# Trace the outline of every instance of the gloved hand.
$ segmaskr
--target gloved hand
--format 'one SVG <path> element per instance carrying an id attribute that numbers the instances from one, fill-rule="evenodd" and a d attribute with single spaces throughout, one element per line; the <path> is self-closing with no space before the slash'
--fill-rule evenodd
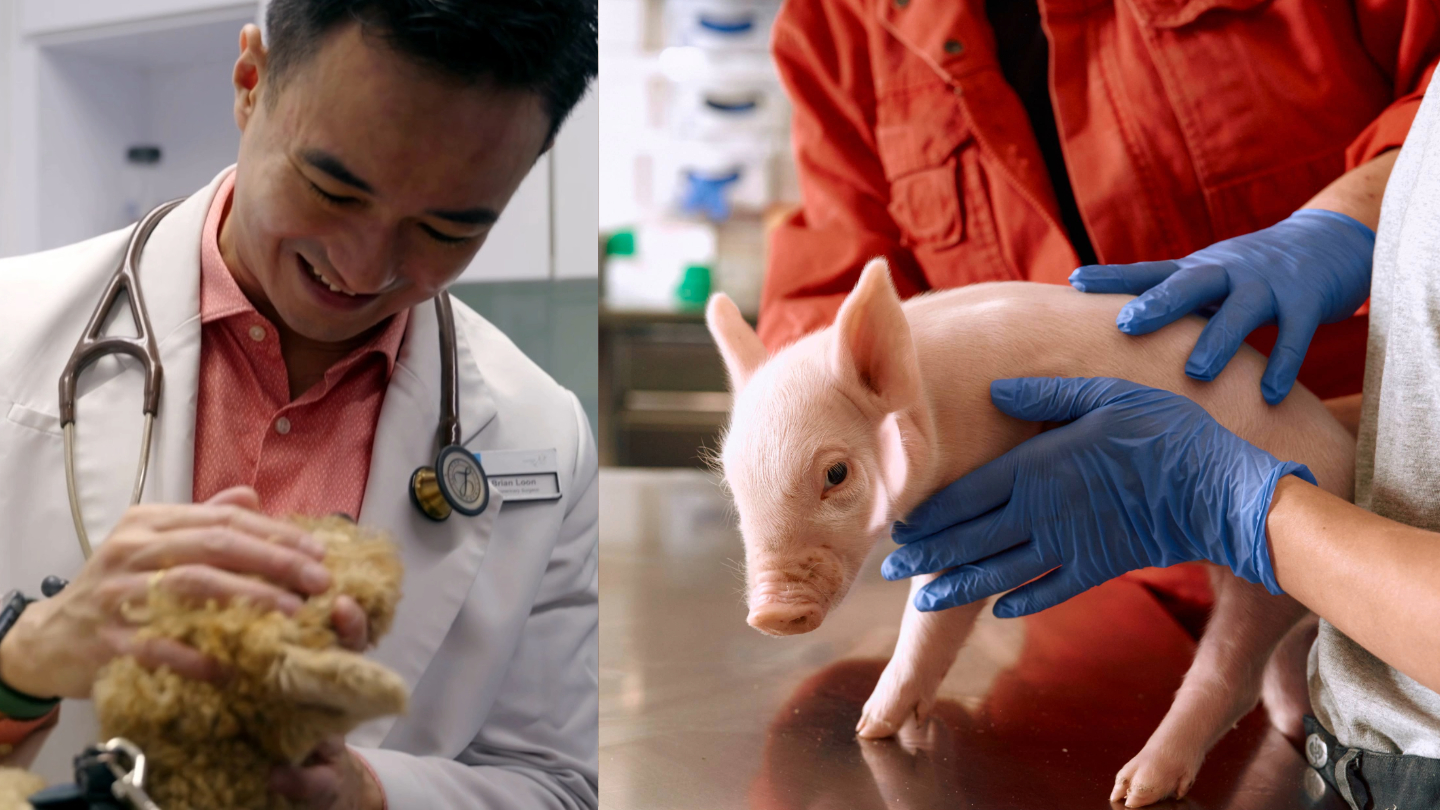
<path id="1" fill-rule="evenodd" d="M 1279 335 L 1262 380 L 1262 393 L 1268 404 L 1278 404 L 1290 391 L 1317 326 L 1349 318 L 1369 295 L 1375 234 L 1369 227 L 1344 214 L 1320 209 L 1303 209 L 1272 227 L 1217 243 L 1178 260 L 1142 262 L 1126 265 L 1091 265 L 1078 268 L 1068 279 L 1081 292 L 1138 294 L 1121 310 L 1116 322 L 1121 331 L 1135 336 L 1149 333 L 1209 304 L 1224 301 L 1202 332 L 1185 366 L 1186 375 L 1205 382 L 1214 378 L 1232 358 L 1247 335 L 1264 324 L 1279 322 Z"/>
<path id="2" fill-rule="evenodd" d="M 918 507 L 893 533 L 901 547 L 886 558 L 881 572 L 890 580 L 954 568 L 916 593 L 917 610 L 935 610 L 966 604 L 1012 588 L 993 608 L 998 617 L 1015 617 L 1047 608 L 1130 570 L 1204 559 L 1227 567 L 1245 579 L 1282 594 L 1272 570 L 1265 527 L 1274 488 L 1281 477 L 1293 473 L 1314 484 L 1314 477 L 1304 465 L 1279 460 L 1228 431 L 1188 398 L 1122 380 L 1106 378 L 1022 378 L 992 382 L 991 399 L 1003 413 L 1029 421 L 1074 421 L 1036 436 L 958 480 Z"/>

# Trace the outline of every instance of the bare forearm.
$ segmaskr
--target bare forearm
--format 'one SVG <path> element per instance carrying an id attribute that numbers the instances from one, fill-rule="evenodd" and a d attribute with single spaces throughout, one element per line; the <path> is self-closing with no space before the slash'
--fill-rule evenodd
<path id="1" fill-rule="evenodd" d="M 1431 689 L 1440 692 L 1440 535 L 1377 516 L 1290 475 L 1277 484 L 1267 525 L 1273 563 L 1279 584 L 1287 593 L 1320 615 L 1377 657 Z"/>
<path id="2" fill-rule="evenodd" d="M 1399 153 L 1399 149 L 1391 149 L 1342 175 L 1308 201 L 1302 208 L 1318 208 L 1345 214 L 1365 224 L 1373 230 L 1378 227 L 1381 205 L 1385 187 Z"/>

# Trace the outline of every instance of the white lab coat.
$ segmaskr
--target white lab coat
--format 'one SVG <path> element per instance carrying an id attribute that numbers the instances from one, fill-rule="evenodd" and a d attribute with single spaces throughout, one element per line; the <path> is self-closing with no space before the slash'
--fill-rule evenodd
<path id="1" fill-rule="evenodd" d="M 562 499 L 508 503 L 496 492 L 481 516 L 433 523 L 418 513 L 407 496 L 412 470 L 434 462 L 441 382 L 437 320 L 431 303 L 415 307 L 380 413 L 360 522 L 389 530 L 398 540 L 405 567 L 404 594 L 392 629 L 370 656 L 399 673 L 412 689 L 408 715 L 376 721 L 357 729 L 348 739 L 376 769 L 392 808 L 594 808 L 598 803 L 598 705 L 597 460 L 588 422 L 576 398 L 535 366 L 500 331 L 456 300 L 459 408 L 465 446 L 475 451 L 556 449 Z M 56 250 L 0 261 L 0 592 L 16 587 L 36 597 L 45 575 L 73 578 L 83 566 L 66 496 L 57 380 L 123 250 L 129 229 Z M 167 214 L 153 233 L 139 266 L 140 281 L 165 375 L 144 502 L 191 502 L 200 330 L 198 295 L 201 228 L 220 178 Z M 78 398 L 76 460 L 79 495 L 92 543 L 101 544 L 129 501 L 143 424 L 139 364 L 127 357 L 103 360 L 82 374 Z M 91 703 L 66 700 L 59 723 L 32 767 L 52 782 L 70 779 L 70 759 L 97 736 Z M 124 305 L 117 308 L 120 334 L 134 334 Z"/>

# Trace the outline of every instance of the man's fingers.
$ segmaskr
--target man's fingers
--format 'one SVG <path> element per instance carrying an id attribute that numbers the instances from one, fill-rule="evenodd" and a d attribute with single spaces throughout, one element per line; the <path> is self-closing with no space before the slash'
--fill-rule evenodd
<path id="1" fill-rule="evenodd" d="M 275 767 L 270 774 L 269 785 L 271 791 L 293 801 L 312 806 L 327 807 L 337 800 L 339 793 L 340 776 L 334 765 L 326 764 L 308 767 L 283 765 Z"/>
<path id="2" fill-rule="evenodd" d="M 133 635 L 127 651 L 143 666 L 151 670 L 166 667 L 182 677 L 215 683 L 223 681 L 229 673 L 219 662 L 180 642 L 169 638 L 142 638 Z"/>
<path id="3" fill-rule="evenodd" d="M 1203 329 L 1185 366 L 1185 373 L 1195 379 L 1205 381 L 1213 380 L 1232 359 L 1247 336 L 1256 329 L 1275 319 L 1274 298 L 1268 288 L 1261 285 L 1252 285 L 1235 290 Z"/>
<path id="4" fill-rule="evenodd" d="M 363 652 L 369 645 L 369 637 L 368 618 L 356 601 L 348 595 L 341 595 L 336 599 L 332 613 L 332 620 L 341 646 L 354 652 Z"/>
<path id="5" fill-rule="evenodd" d="M 1288 394 L 1296 381 L 1300 367 L 1319 322 L 1318 315 L 1307 313 L 1303 315 L 1286 313 L 1279 320 L 1277 341 L 1270 355 L 1261 384 L 1262 394 L 1268 404 L 1278 405 Z"/>
<path id="6" fill-rule="evenodd" d="M 236 486 L 221 491 L 205 501 L 206 505 L 220 506 L 227 505 L 258 512 L 260 509 L 259 494 L 252 488 L 248 486 Z"/>
<path id="7" fill-rule="evenodd" d="M 317 559 L 323 557 L 325 547 L 305 530 L 291 523 L 274 519 L 234 504 L 153 505 L 139 508 L 145 525 L 157 532 L 163 532 L 194 528 L 225 527 L 263 541 L 267 540 L 302 551 Z"/>
<path id="8" fill-rule="evenodd" d="M 1224 268 L 1217 265 L 1197 265 L 1180 270 L 1125 305 L 1117 316 L 1116 325 L 1121 331 L 1131 335 L 1143 335 L 1157 330 L 1226 295 L 1229 282 Z"/>
<path id="9" fill-rule="evenodd" d="M 1088 265 L 1077 268 L 1069 277 L 1070 284 L 1079 291 L 1090 293 L 1115 293 L 1137 295 L 1164 281 L 1178 269 L 1178 261 L 1169 260 L 1110 265 Z"/>
<path id="10" fill-rule="evenodd" d="M 1076 566 L 1070 565 L 1059 568 L 1040 579 L 1022 586 L 998 599 L 992 611 L 998 618 L 1013 618 L 1038 612 L 1060 604 L 1094 586 L 1080 579 Z"/>
<path id="11" fill-rule="evenodd" d="M 299 593 L 319 594 L 330 586 L 332 580 L 328 569 L 308 555 L 291 548 L 257 539 L 252 535 L 221 527 L 210 526 L 172 530 L 138 548 L 130 558 L 130 567 L 139 570 L 150 570 L 196 564 L 219 568 L 238 573 L 259 575 L 274 583 Z"/>
<path id="12" fill-rule="evenodd" d="M 915 598 L 915 607 L 921 611 L 934 611 L 972 603 L 1011 589 L 1040 575 L 1054 567 L 1054 563 L 1045 561 L 1031 543 L 1001 553 L 976 564 L 961 566 L 944 574 L 920 589 Z"/>
<path id="13" fill-rule="evenodd" d="M 303 601 L 293 593 L 256 579 L 205 565 L 182 565 L 166 571 L 158 587 L 191 603 L 202 605 L 211 599 L 220 604 L 228 604 L 242 599 L 258 606 L 292 615 L 299 610 Z"/>

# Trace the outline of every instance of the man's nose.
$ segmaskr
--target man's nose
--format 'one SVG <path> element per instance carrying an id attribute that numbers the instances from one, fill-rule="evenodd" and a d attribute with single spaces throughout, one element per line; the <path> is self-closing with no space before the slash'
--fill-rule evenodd
<path id="1" fill-rule="evenodd" d="M 377 225 L 357 229 L 349 233 L 328 252 L 332 264 L 350 291 L 360 294 L 376 294 L 385 290 L 396 276 L 400 262 L 397 247 L 397 241 L 392 230 Z"/>

